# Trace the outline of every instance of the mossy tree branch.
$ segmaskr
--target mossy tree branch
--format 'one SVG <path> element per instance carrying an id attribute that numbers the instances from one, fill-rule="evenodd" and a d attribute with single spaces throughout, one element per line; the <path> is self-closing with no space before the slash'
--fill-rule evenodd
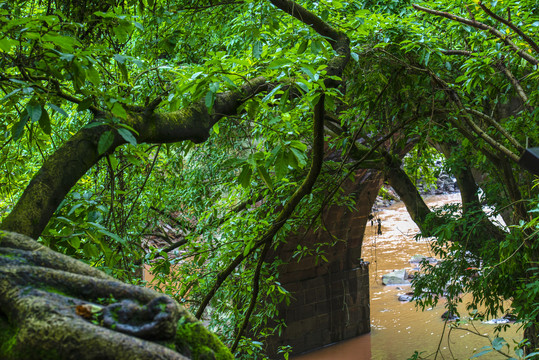
<path id="1" fill-rule="evenodd" d="M 107 124 L 94 127 L 86 127 L 81 129 L 49 157 L 27 187 L 14 208 L 1 224 L 0 229 L 21 233 L 34 238 L 38 238 L 63 199 L 82 176 L 106 154 L 111 154 L 117 147 L 126 143 L 125 139 L 116 132 L 112 145 L 105 154 L 98 153 L 98 143 L 101 136 L 112 129 Z M 176 112 L 160 113 L 146 110 L 129 112 L 125 122 L 139 133 L 134 135 L 139 143 L 169 143 L 189 140 L 198 143 L 206 140 L 213 125 L 225 116 L 236 114 L 238 107 L 248 98 L 267 89 L 269 83 L 260 76 L 243 85 L 240 90 L 218 94 L 211 112 L 207 109 L 202 100 Z M 101 118 L 95 120 L 106 120 Z"/>
<path id="2" fill-rule="evenodd" d="M 203 336 L 213 340 L 206 343 L 208 356 L 217 355 L 225 359 L 233 359 L 229 351 L 207 330 L 196 322 L 192 315 L 172 299 L 147 288 L 122 283 L 83 263 L 50 250 L 24 235 L 0 231 L 0 334 L 0 358 L 8 360 L 23 359 L 76 359 L 87 360 L 110 359 L 149 359 L 177 360 L 188 359 L 199 344 L 185 336 L 189 328 L 196 327 Z"/>

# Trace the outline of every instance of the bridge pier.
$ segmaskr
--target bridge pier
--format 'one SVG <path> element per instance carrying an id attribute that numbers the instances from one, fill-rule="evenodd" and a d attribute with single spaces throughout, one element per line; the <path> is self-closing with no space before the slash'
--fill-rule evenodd
<path id="1" fill-rule="evenodd" d="M 344 207 L 334 206 L 324 211 L 323 218 L 326 229 L 305 235 L 301 233 L 290 238 L 287 244 L 280 248 L 277 256 L 287 262 L 279 268 L 279 280 L 284 288 L 293 294 L 293 299 L 288 306 L 284 303 L 280 305 L 279 316 L 288 325 L 281 335 L 272 337 L 267 342 L 267 353 L 273 359 L 283 359 L 278 353 L 279 346 L 288 345 L 293 346 L 292 355 L 296 355 L 370 332 L 369 277 L 368 264 L 361 260 L 361 250 L 364 232 L 373 205 L 382 183 L 382 176 L 376 172 L 365 170 L 357 173 L 354 181 L 344 185 L 347 192 L 355 195 L 356 208 L 353 212 Z M 314 255 L 304 256 L 299 261 L 293 256 L 299 243 L 313 250 L 317 248 L 322 249 L 327 262 Z M 331 246 L 319 244 L 332 243 L 335 238 L 340 240 Z"/>

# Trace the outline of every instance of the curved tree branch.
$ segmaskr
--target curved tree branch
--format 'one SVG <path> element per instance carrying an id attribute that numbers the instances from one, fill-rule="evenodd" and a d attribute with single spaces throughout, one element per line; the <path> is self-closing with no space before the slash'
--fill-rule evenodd
<path id="1" fill-rule="evenodd" d="M 513 23 L 510 21 L 497 15 L 484 5 L 482 1 L 479 1 L 478 4 L 482 9 L 486 13 L 491 17 L 500 22 L 506 25 L 514 31 L 532 47 L 535 51 L 539 53 L 539 45 L 536 43 Z"/>
<path id="2" fill-rule="evenodd" d="M 461 17 L 450 13 L 436 10 L 424 7 L 414 4 L 411 5 L 417 10 L 432 14 L 438 16 L 444 17 L 450 20 L 456 21 L 479 29 L 489 31 L 490 33 L 498 38 L 508 46 L 519 56 L 533 65 L 538 65 L 539 61 L 527 52 L 519 47 L 505 34 L 501 32 L 493 27 L 478 21 Z"/>
<path id="3" fill-rule="evenodd" d="M 200 319 L 209 303 L 219 288 L 239 264 L 261 246 L 272 240 L 293 213 L 295 209 L 302 199 L 311 192 L 322 167 L 324 148 L 324 94 L 322 94 L 314 110 L 313 141 L 312 157 L 310 170 L 302 184 L 295 192 L 284 206 L 279 215 L 272 225 L 259 241 L 256 242 L 247 254 L 241 253 L 232 261 L 230 265 L 219 274 L 214 285 L 204 298 L 195 315 L 196 319 Z"/>
<path id="4" fill-rule="evenodd" d="M 101 136 L 112 129 L 108 124 L 94 127 L 86 127 L 81 129 L 49 157 L 27 187 L 12 211 L 4 220 L 0 229 L 19 232 L 34 238 L 38 238 L 53 214 L 69 191 L 85 173 L 105 155 L 98 152 L 98 143 Z M 189 140 L 198 143 L 206 140 L 213 125 L 223 117 L 234 114 L 245 99 L 267 89 L 268 83 L 262 76 L 254 79 L 243 85 L 239 91 L 233 91 L 217 94 L 212 113 L 209 113 L 202 100 L 178 111 L 167 113 L 156 113 L 152 111 L 130 112 L 124 122 L 136 130 L 139 135 L 133 134 L 139 143 L 168 143 Z M 114 141 L 107 153 L 113 152 L 115 148 L 126 143 L 125 139 L 115 132 Z"/>

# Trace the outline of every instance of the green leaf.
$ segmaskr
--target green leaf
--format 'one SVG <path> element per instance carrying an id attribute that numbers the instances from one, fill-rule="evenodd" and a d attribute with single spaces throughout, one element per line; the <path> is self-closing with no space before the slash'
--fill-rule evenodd
<path id="1" fill-rule="evenodd" d="M 96 245 L 95 245 L 91 243 L 86 243 L 83 248 L 84 254 L 87 256 L 91 258 L 97 258 L 100 254 L 99 250 Z"/>
<path id="2" fill-rule="evenodd" d="M 322 44 L 320 40 L 315 40 L 311 42 L 311 50 L 314 54 L 318 54 L 322 49 Z"/>
<path id="3" fill-rule="evenodd" d="M 3 102 L 18 92 L 22 90 L 23 89 L 20 88 L 16 89 L 12 91 L 5 96 L 0 100 L 0 103 Z"/>
<path id="4" fill-rule="evenodd" d="M 238 177 L 238 181 L 242 187 L 246 189 L 250 187 L 250 181 L 252 174 L 252 170 L 250 166 L 246 164 L 245 166 L 244 164 L 242 171 Z"/>
<path id="5" fill-rule="evenodd" d="M 12 46 L 16 45 L 16 41 L 10 39 L 4 38 L 2 39 L 0 39 L 0 50 L 1 50 L 7 53 L 8 52 L 10 51 L 11 47 L 14 47 Z"/>
<path id="6" fill-rule="evenodd" d="M 306 49 L 308 45 L 309 40 L 308 39 L 304 39 L 298 48 L 297 53 L 299 55 L 305 52 Z"/>
<path id="7" fill-rule="evenodd" d="M 94 100 L 90 97 L 87 97 L 80 102 L 77 107 L 77 111 L 82 111 L 86 110 L 92 105 L 93 101 Z"/>
<path id="8" fill-rule="evenodd" d="M 302 167 L 306 165 L 306 157 L 305 153 L 298 150 L 297 148 L 291 147 L 290 150 L 297 160 L 299 165 Z"/>
<path id="9" fill-rule="evenodd" d="M 265 96 L 262 100 L 262 102 L 265 102 L 269 100 L 282 86 L 281 84 L 277 86 Z"/>
<path id="10" fill-rule="evenodd" d="M 262 178 L 267 187 L 273 192 L 273 186 L 271 178 L 268 173 L 265 167 L 258 165 L 257 168 L 257 170 L 259 174 Z"/>
<path id="11" fill-rule="evenodd" d="M 14 140 L 18 140 L 22 135 L 25 126 L 29 118 L 27 111 L 26 110 L 21 113 L 21 114 L 19 122 L 12 128 L 12 135 Z"/>
<path id="12" fill-rule="evenodd" d="M 137 131 L 132 127 L 126 124 L 122 123 L 121 123 L 117 125 L 120 126 L 118 127 L 124 128 L 128 130 L 132 133 L 138 136 L 139 134 L 139 132 Z"/>
<path id="13" fill-rule="evenodd" d="M 301 67 L 301 69 L 304 73 L 308 75 L 310 79 L 314 81 L 318 80 L 319 79 L 315 79 L 315 76 L 313 72 L 314 70 L 315 69 L 309 66 L 305 65 Z"/>
<path id="14" fill-rule="evenodd" d="M 205 97 L 205 104 L 208 109 L 211 109 L 213 106 L 215 98 L 215 93 L 211 92 L 213 91 L 208 91 Z"/>
<path id="15" fill-rule="evenodd" d="M 495 350 L 500 351 L 503 347 L 503 346 L 507 344 L 507 343 L 504 338 L 500 337 L 496 337 L 492 342 L 492 346 Z"/>
<path id="16" fill-rule="evenodd" d="M 213 132 L 218 135 L 220 131 L 219 124 L 217 123 L 215 123 L 212 128 Z"/>
<path id="17" fill-rule="evenodd" d="M 63 109 L 56 105 L 51 103 L 46 104 L 52 109 L 65 117 L 68 117 L 68 115 Z"/>
<path id="18" fill-rule="evenodd" d="M 101 136 L 98 142 L 98 151 L 99 155 L 100 155 L 104 153 L 110 148 L 113 143 L 114 139 L 114 136 L 113 131 L 109 130 L 104 133 Z"/>
<path id="19" fill-rule="evenodd" d="M 271 62 L 268 66 L 269 69 L 277 69 L 282 67 L 286 65 L 289 65 L 293 63 L 292 61 L 284 58 L 280 58 Z"/>
<path id="20" fill-rule="evenodd" d="M 52 42 L 60 48 L 65 51 L 70 51 L 70 52 L 74 50 L 74 46 L 77 42 L 76 38 L 66 36 L 62 36 L 47 34 L 46 34 L 42 37 L 42 41 Z"/>
<path id="21" fill-rule="evenodd" d="M 100 73 L 93 67 L 89 67 L 87 71 L 87 75 L 89 80 L 93 85 L 98 86 L 100 85 L 101 81 Z"/>
<path id="22" fill-rule="evenodd" d="M 75 249 L 79 249 L 80 245 L 80 240 L 78 236 L 74 237 L 72 237 L 68 238 L 68 241 L 71 246 Z"/>
<path id="23" fill-rule="evenodd" d="M 68 62 L 74 61 L 75 55 L 67 53 L 63 53 L 58 51 L 58 52 L 60 55 L 60 60 L 64 60 Z"/>
<path id="24" fill-rule="evenodd" d="M 118 132 L 122 137 L 125 140 L 130 144 L 132 145 L 136 145 L 137 143 L 137 141 L 133 134 L 129 130 L 124 128 L 120 128 L 119 130 L 118 128 Z"/>
<path id="25" fill-rule="evenodd" d="M 430 57 L 430 52 L 427 52 L 424 57 L 424 62 L 425 66 L 428 66 L 429 61 Z"/>
<path id="26" fill-rule="evenodd" d="M 97 229 L 97 232 L 110 237 L 118 242 L 118 243 L 126 245 L 125 244 L 125 240 L 121 237 L 118 235 L 106 230 L 102 229 Z"/>
<path id="27" fill-rule="evenodd" d="M 119 54 L 115 54 L 113 58 L 120 64 L 124 64 L 125 60 L 126 62 L 127 57 L 124 56 Z"/>
<path id="28" fill-rule="evenodd" d="M 127 112 L 119 102 L 115 102 L 111 110 L 112 114 L 117 117 L 121 119 L 126 119 L 127 117 Z"/>
<path id="29" fill-rule="evenodd" d="M 307 145 L 297 140 L 294 140 L 290 141 L 290 146 L 299 150 L 303 152 L 307 150 Z"/>
<path id="30" fill-rule="evenodd" d="M 256 115 L 258 111 L 259 105 L 260 105 L 258 101 L 249 101 L 247 105 L 247 113 L 250 119 L 255 119 Z"/>
<path id="31" fill-rule="evenodd" d="M 261 41 L 258 40 L 253 44 L 252 53 L 253 58 L 258 59 L 260 59 L 263 49 L 263 46 L 261 42 Z"/>
<path id="32" fill-rule="evenodd" d="M 31 102 L 27 104 L 26 110 L 30 119 L 32 123 L 37 122 L 41 118 L 42 112 L 42 105 L 34 102 Z"/>
<path id="33" fill-rule="evenodd" d="M 478 353 L 477 353 L 470 357 L 470 359 L 476 358 L 487 354 L 493 351 L 493 349 L 491 348 L 484 350 Z"/>
<path id="34" fill-rule="evenodd" d="M 296 80 L 296 84 L 299 88 L 307 93 L 308 93 L 310 89 L 309 88 L 309 84 L 306 80 L 301 78 L 297 78 Z"/>
<path id="35" fill-rule="evenodd" d="M 277 154 L 274 164 L 275 170 L 275 176 L 277 180 L 281 179 L 287 174 L 288 170 L 288 164 L 289 166 L 288 160 L 284 153 L 284 151 L 280 150 Z"/>
<path id="36" fill-rule="evenodd" d="M 87 129 L 103 125 L 107 124 L 104 122 L 92 122 L 84 126 L 85 129 Z"/>
<path id="37" fill-rule="evenodd" d="M 51 127 L 50 117 L 49 117 L 48 113 L 45 108 L 42 108 L 41 116 L 39 120 L 39 125 L 45 134 L 50 135 L 52 130 Z"/>

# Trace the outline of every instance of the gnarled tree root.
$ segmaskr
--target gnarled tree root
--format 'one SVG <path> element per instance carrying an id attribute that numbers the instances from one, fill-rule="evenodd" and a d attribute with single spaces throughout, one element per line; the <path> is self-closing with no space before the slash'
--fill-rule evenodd
<path id="1" fill-rule="evenodd" d="M 190 358 L 219 359 L 232 359 L 232 355 L 216 336 L 203 327 L 190 313 L 172 299 L 149 289 L 122 283 L 92 267 L 46 248 L 30 238 L 19 234 L 0 231 L 0 359 L 102 359 L 186 359 Z"/>

